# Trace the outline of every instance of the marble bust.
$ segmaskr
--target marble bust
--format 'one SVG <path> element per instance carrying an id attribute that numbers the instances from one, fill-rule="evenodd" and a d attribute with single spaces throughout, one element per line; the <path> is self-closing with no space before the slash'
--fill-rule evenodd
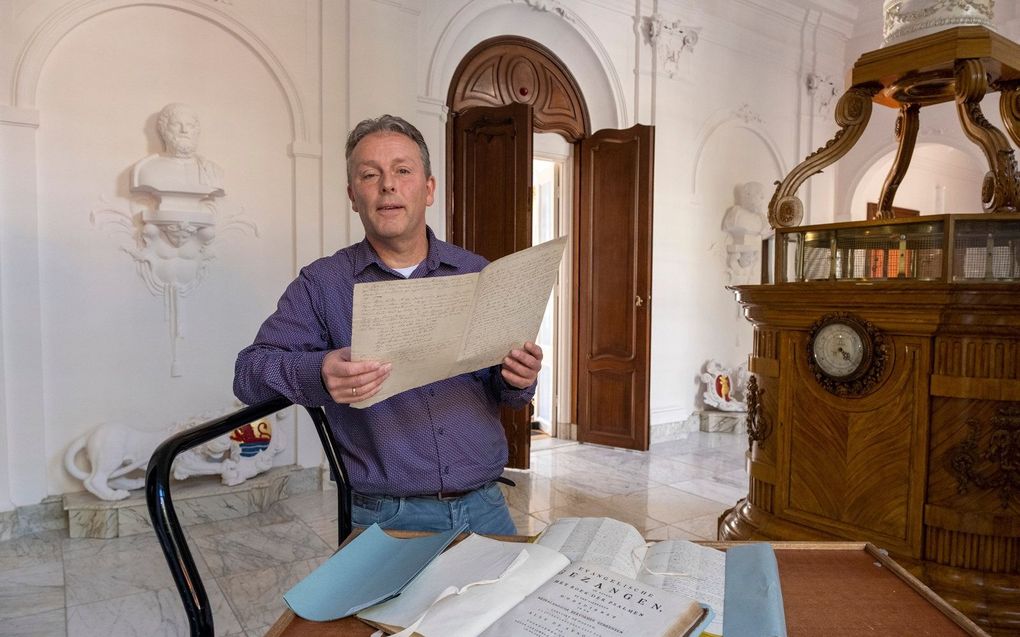
<path id="1" fill-rule="evenodd" d="M 724 214 L 721 227 L 729 236 L 727 246 L 727 263 L 731 283 L 740 284 L 752 282 L 754 271 L 760 258 L 762 239 L 770 234 L 765 208 L 766 191 L 764 185 L 758 182 L 749 182 L 736 185 L 734 189 L 735 205 L 729 207 Z"/>
<path id="2" fill-rule="evenodd" d="M 172 103 L 165 106 L 160 112 L 157 119 L 157 129 L 164 146 L 164 153 L 147 156 L 134 165 L 131 176 L 131 192 L 136 193 L 149 193 L 156 197 L 159 205 L 155 215 L 181 218 L 191 213 L 197 213 L 201 216 L 211 214 L 207 203 L 225 194 L 223 188 L 223 171 L 219 166 L 196 152 L 200 131 L 199 119 L 192 108 L 184 104 Z"/>

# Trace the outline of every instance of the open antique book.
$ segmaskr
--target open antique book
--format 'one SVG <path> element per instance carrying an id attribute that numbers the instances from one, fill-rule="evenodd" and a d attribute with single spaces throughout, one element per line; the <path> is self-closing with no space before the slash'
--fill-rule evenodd
<path id="1" fill-rule="evenodd" d="M 648 551 L 637 557 L 646 544 L 634 527 L 608 518 L 569 518 L 553 523 L 535 544 L 504 542 L 473 535 L 436 558 L 398 597 L 359 612 L 358 617 L 392 635 L 432 637 L 473 637 L 583 635 L 590 637 L 637 635 L 644 637 L 696 637 L 709 626 L 715 610 L 695 596 L 679 592 L 684 587 L 661 588 L 659 584 L 671 582 L 662 575 L 652 575 L 655 566 L 672 563 L 667 551 Z M 710 553 L 722 553 L 686 542 L 677 542 L 673 558 L 681 560 L 685 554 L 699 563 L 684 563 L 685 572 L 707 572 L 717 567 Z M 720 576 L 718 605 L 722 600 Z M 696 549 L 689 553 L 681 544 Z"/>

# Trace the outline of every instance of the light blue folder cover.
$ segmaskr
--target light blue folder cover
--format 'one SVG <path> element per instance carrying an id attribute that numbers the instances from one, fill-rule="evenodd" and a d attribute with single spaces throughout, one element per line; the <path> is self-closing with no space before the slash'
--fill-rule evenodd
<path id="1" fill-rule="evenodd" d="M 373 524 L 292 588 L 284 596 L 284 600 L 297 616 L 314 621 L 329 621 L 355 614 L 361 610 L 395 596 L 460 534 L 466 529 L 467 525 L 439 534 L 407 539 L 400 539 L 389 536 L 377 524 Z"/>
<path id="2" fill-rule="evenodd" d="M 765 542 L 731 547 L 726 552 L 725 593 L 724 604 L 723 637 L 787 637 L 785 616 L 775 554 L 771 546 Z"/>

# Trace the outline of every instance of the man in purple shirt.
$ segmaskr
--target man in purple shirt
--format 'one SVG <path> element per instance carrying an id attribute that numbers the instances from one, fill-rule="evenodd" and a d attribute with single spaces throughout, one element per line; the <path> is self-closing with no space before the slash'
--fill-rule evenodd
<path id="1" fill-rule="evenodd" d="M 348 196 L 365 229 L 366 239 L 303 268 L 281 297 L 276 311 L 263 323 L 253 344 L 240 352 L 235 366 L 234 393 L 248 405 L 282 395 L 300 405 L 323 406 L 339 445 L 352 488 L 352 518 L 356 527 L 378 523 L 386 529 L 447 530 L 466 521 L 474 532 L 511 535 L 516 531 L 497 481 L 507 460 L 507 446 L 499 415 L 500 403 L 519 409 L 532 399 L 543 353 L 533 342 L 510 351 L 499 366 L 464 374 L 400 393 L 363 410 L 349 405 L 376 395 L 392 369 L 389 362 L 350 360 L 353 288 L 356 283 L 463 274 L 480 271 L 487 263 L 484 258 L 437 239 L 425 222 L 425 208 L 433 203 L 436 182 L 431 173 L 428 150 L 420 131 L 400 118 L 386 115 L 359 123 L 347 138 Z"/>

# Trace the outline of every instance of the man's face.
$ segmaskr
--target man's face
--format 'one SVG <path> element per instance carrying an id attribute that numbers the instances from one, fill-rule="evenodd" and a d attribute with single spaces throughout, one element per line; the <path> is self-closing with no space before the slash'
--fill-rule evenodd
<path id="1" fill-rule="evenodd" d="M 187 157 L 192 155 L 196 150 L 200 128 L 197 116 L 192 111 L 177 109 L 171 113 L 162 132 L 169 154 L 180 157 Z"/>
<path id="2" fill-rule="evenodd" d="M 426 177 L 420 151 L 416 143 L 404 134 L 386 132 L 369 134 L 359 142 L 351 154 L 348 193 L 354 209 L 360 216 L 368 239 L 378 248 L 378 243 L 394 249 L 425 236 L 425 209 L 433 203 L 436 182 L 433 176 Z"/>

